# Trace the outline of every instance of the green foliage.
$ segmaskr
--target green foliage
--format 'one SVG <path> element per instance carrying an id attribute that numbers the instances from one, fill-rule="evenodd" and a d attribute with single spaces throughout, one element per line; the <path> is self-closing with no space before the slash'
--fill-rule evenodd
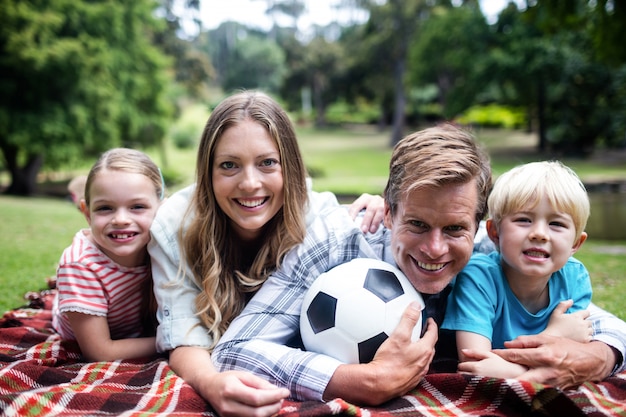
<path id="1" fill-rule="evenodd" d="M 503 106 L 495 104 L 483 105 L 485 106 L 477 105 L 473 106 L 464 112 L 456 119 L 459 123 L 484 127 L 500 127 L 510 129 L 521 128 L 525 123 L 525 115 L 523 110 L 507 106 Z"/>
<path id="2" fill-rule="evenodd" d="M 282 84 L 287 69 L 285 65 L 285 53 L 274 40 L 266 36 L 261 36 L 254 31 L 234 22 L 227 22 L 222 24 L 216 29 L 209 31 L 201 36 L 197 43 L 199 49 L 209 54 L 216 70 L 217 81 L 224 91 L 229 92 L 240 89 L 259 89 L 273 93 L 277 92 Z"/>
<path id="3" fill-rule="evenodd" d="M 170 136 L 175 146 L 180 149 L 186 149 L 195 147 L 198 143 L 199 136 L 198 134 L 197 127 L 193 124 L 179 124 L 181 125 L 174 126 L 170 132 Z"/>
<path id="4" fill-rule="evenodd" d="M 490 45 L 492 35 L 480 9 L 473 7 L 439 7 L 434 10 L 431 16 L 414 35 L 409 54 L 410 70 L 409 80 L 413 86 L 436 85 L 439 93 L 438 99 L 442 106 L 444 117 L 452 118 L 476 102 L 478 95 L 487 83 L 484 70 L 485 66 L 486 51 Z"/>
<path id="5" fill-rule="evenodd" d="M 39 156 L 49 168 L 78 161 L 86 155 L 94 154 L 115 146 L 130 146 L 157 142 L 162 138 L 171 108 L 164 95 L 169 78 L 165 70 L 168 62 L 164 55 L 150 43 L 152 36 L 161 29 L 160 22 L 153 17 L 155 4 L 151 0 L 121 1 L 82 1 L 78 0 L 34 1 L 0 0 L 0 48 L 2 52 L 0 62 L 0 147 L 14 180 L 21 174 L 34 178 L 39 166 L 25 164 Z"/>
<path id="6" fill-rule="evenodd" d="M 198 145 L 204 126 L 209 115 L 209 110 L 206 105 L 199 104 L 185 106 L 181 115 L 171 127 L 168 135 L 171 142 L 179 149 L 189 149 L 194 148 Z"/>
<path id="7" fill-rule="evenodd" d="M 380 111 L 370 103 L 360 100 L 358 103 L 352 104 L 342 101 L 337 101 L 330 105 L 326 112 L 326 121 L 331 124 L 335 125 L 348 123 L 367 124 L 374 123 L 380 118 Z"/>

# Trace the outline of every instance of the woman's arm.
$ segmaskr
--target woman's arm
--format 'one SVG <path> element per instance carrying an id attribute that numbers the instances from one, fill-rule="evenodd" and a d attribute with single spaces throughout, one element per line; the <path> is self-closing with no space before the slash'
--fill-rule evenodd
<path id="1" fill-rule="evenodd" d="M 249 373 L 234 371 L 219 373 L 213 365 L 210 354 L 206 349 L 200 347 L 182 346 L 173 350 L 170 354 L 169 364 L 173 371 L 182 378 L 217 411 L 221 417 L 234 416 L 270 416 L 275 414 L 280 410 L 283 400 L 289 396 L 289 391 L 284 388 L 278 388 L 264 380 Z"/>

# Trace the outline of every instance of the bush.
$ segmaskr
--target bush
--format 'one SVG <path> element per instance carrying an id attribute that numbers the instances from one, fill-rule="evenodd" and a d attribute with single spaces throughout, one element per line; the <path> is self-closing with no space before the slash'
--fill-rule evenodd
<path id="1" fill-rule="evenodd" d="M 472 106 L 458 117 L 456 121 L 462 124 L 475 125 L 483 127 L 500 127 L 510 129 L 521 128 L 525 123 L 525 114 L 521 109 L 512 107 L 497 105 L 499 104 L 490 104 L 488 105 L 480 105 Z"/>
<path id="2" fill-rule="evenodd" d="M 176 148 L 181 149 L 190 149 L 196 146 L 200 136 L 198 132 L 198 128 L 196 125 L 189 123 L 176 126 L 172 129 L 171 135 L 171 139 Z"/>

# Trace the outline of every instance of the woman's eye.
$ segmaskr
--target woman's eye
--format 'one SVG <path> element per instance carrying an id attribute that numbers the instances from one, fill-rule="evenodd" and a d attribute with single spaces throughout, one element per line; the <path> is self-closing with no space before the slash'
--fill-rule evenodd
<path id="1" fill-rule="evenodd" d="M 226 169 L 231 169 L 235 167 L 235 164 L 232 162 L 228 161 L 220 164 L 221 168 Z"/>
<path id="2" fill-rule="evenodd" d="M 278 164 L 278 161 L 274 159 L 264 159 L 261 163 L 262 166 L 265 167 L 271 167 Z"/>

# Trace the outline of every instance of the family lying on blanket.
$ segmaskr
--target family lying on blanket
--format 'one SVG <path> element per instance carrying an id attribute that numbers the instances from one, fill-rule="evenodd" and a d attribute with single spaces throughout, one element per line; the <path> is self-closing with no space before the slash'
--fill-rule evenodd
<path id="1" fill-rule="evenodd" d="M 165 186 L 158 167 L 142 152 L 119 148 L 105 152 L 89 173 L 80 207 L 90 227 L 79 231 L 60 259 L 52 326 L 64 339 L 77 341 L 84 358 L 90 361 L 142 358 L 168 353 L 168 365 L 222 416 L 272 415 L 278 412 L 284 399 L 325 401 L 340 398 L 358 405 L 378 405 L 404 394 L 417 385 L 429 371 L 450 369 L 475 374 L 532 381 L 569 389 L 585 381 L 599 381 L 625 369 L 626 323 L 592 304 L 589 277 L 583 265 L 571 257 L 584 242 L 589 203 L 583 186 L 573 172 L 557 162 L 529 164 L 507 173 L 496 182 L 493 192 L 489 160 L 470 133 L 449 123 L 407 135 L 393 150 L 384 198 L 363 195 L 346 210 L 332 194 L 311 192 L 293 126 L 284 110 L 271 98 L 260 92 L 242 92 L 229 97 L 217 106 L 206 123 L 198 150 L 195 183 L 165 199 Z M 303 349 L 299 337 L 299 316 L 304 294 L 318 275 L 357 257 L 377 258 L 397 266 L 424 297 L 427 326 L 420 340 L 411 341 L 411 334 L 422 313 L 421 306 L 409 305 L 396 329 L 369 363 L 349 364 Z"/>

